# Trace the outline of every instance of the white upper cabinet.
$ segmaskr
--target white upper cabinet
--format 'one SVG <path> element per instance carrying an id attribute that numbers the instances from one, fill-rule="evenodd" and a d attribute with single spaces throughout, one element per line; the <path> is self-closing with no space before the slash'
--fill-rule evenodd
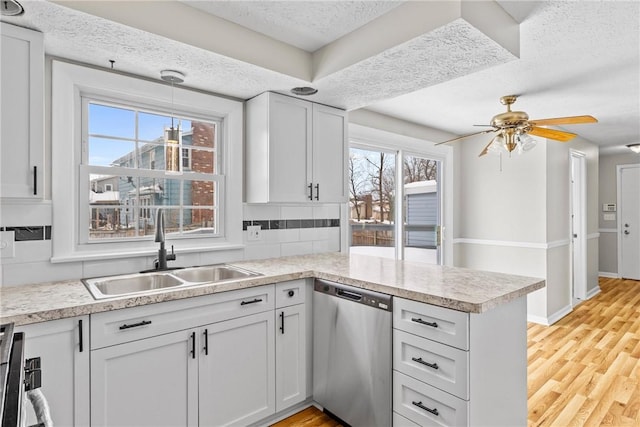
<path id="1" fill-rule="evenodd" d="M 0 90 L 1 109 L 0 172 L 0 198 L 19 198 L 42 199 L 44 194 L 44 52 L 42 33 L 0 22 L 1 33 Z"/>
<path id="2" fill-rule="evenodd" d="M 293 202 L 300 203 L 311 202 L 338 203 L 347 201 L 346 180 L 347 153 L 346 149 L 347 129 L 347 115 L 345 111 L 278 94 L 266 92 L 248 101 L 246 105 L 246 202 L 251 203 L 282 202 Z"/>

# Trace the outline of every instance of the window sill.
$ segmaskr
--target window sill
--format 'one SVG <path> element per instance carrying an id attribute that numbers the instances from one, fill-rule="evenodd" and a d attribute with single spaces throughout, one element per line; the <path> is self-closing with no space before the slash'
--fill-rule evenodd
<path id="1" fill-rule="evenodd" d="M 49 261 L 54 264 L 57 263 L 78 262 L 87 261 L 97 261 L 113 259 L 118 259 L 136 257 L 156 256 L 158 248 L 154 249 L 144 249 L 127 251 L 92 253 L 80 253 L 63 256 L 54 256 Z M 245 249 L 245 245 L 241 244 L 223 244 L 225 245 L 202 247 L 181 247 L 174 251 L 178 254 L 210 252 Z"/>

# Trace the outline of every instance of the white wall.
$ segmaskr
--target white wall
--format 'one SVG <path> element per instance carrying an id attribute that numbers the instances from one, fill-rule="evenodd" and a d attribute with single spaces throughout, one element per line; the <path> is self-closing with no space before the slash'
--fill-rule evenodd
<path id="1" fill-rule="evenodd" d="M 602 204 L 609 203 L 617 203 L 616 169 L 617 165 L 632 164 L 636 164 L 640 163 L 640 155 L 629 151 L 628 153 L 618 154 L 601 155 L 599 159 L 599 186 L 598 215 L 598 224 L 600 236 L 599 243 L 599 252 L 598 269 L 600 273 L 604 275 L 617 277 L 618 272 L 617 237 L 617 220 L 618 212 L 614 212 L 615 220 L 605 220 L 604 217 L 605 212 L 602 212 Z"/>
<path id="2" fill-rule="evenodd" d="M 456 174 L 459 187 L 457 202 L 457 222 L 455 245 L 455 265 L 507 273 L 520 274 L 545 278 L 547 287 L 528 295 L 528 315 L 530 320 L 542 323 L 552 323 L 571 310 L 571 260 L 569 212 L 569 178 L 570 164 L 569 149 L 573 148 L 586 154 L 587 160 L 587 184 L 588 234 L 597 236 L 597 213 L 598 150 L 595 145 L 578 139 L 566 144 L 541 140 L 533 150 L 520 155 L 514 153 L 500 157 L 491 154 L 478 158 L 479 153 L 489 140 L 487 136 L 478 136 L 459 143 L 459 161 Z M 593 268 L 592 261 L 597 255 L 597 249 L 589 239 L 587 259 L 591 261 L 588 271 L 588 289 L 597 288 L 597 270 Z"/>

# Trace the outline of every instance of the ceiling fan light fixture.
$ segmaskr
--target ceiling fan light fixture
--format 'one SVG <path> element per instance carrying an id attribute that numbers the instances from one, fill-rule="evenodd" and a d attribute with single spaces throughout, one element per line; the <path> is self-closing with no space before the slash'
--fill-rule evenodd
<path id="1" fill-rule="evenodd" d="M 506 140 L 503 134 L 503 132 L 499 132 L 493 139 L 491 143 L 488 147 L 487 152 L 499 155 L 504 151 L 506 151 Z"/>
<path id="2" fill-rule="evenodd" d="M 626 147 L 633 151 L 635 153 L 636 153 L 640 154 L 640 143 L 636 143 L 632 144 L 627 144 Z"/>
<path id="3" fill-rule="evenodd" d="M 516 139 L 517 146 L 519 154 L 529 151 L 536 146 L 536 140 L 530 136 L 525 133 L 520 133 L 522 134 L 517 134 Z"/>

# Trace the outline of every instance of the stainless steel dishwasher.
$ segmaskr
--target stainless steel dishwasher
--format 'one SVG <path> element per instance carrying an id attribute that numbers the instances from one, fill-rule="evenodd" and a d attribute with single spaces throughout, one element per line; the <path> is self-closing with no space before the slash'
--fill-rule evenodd
<path id="1" fill-rule="evenodd" d="M 313 381 L 314 400 L 327 412 L 353 427 L 391 426 L 392 414 L 392 301 L 391 296 L 323 280 L 316 279 L 314 285 L 313 306 L 314 336 Z"/>

